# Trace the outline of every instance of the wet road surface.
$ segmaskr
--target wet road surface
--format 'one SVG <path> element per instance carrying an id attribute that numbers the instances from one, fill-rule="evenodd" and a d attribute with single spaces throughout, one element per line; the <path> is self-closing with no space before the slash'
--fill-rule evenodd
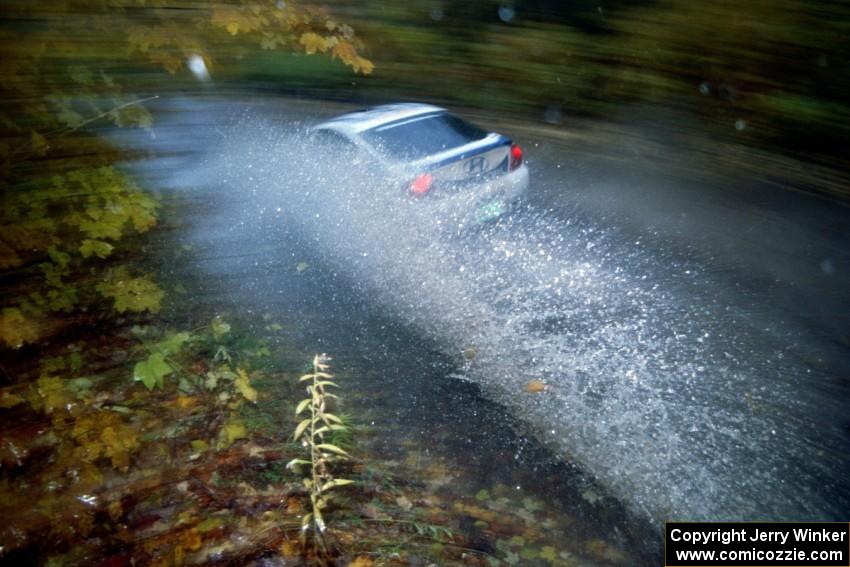
<path id="1" fill-rule="evenodd" d="M 608 131 L 498 127 L 522 143 L 534 175 L 529 205 L 497 222 L 459 232 L 430 221 L 426 210 L 364 191 L 375 181 L 367 173 L 349 171 L 330 156 L 315 156 L 303 139 L 302 120 L 340 112 L 338 105 L 268 100 L 235 103 L 207 100 L 166 101 L 154 137 L 124 138 L 122 143 L 155 151 L 159 156 L 131 165 L 152 185 L 194 200 L 197 214 L 183 228 L 195 254 L 190 267 L 206 279 L 205 301 L 225 303 L 250 314 L 280 309 L 303 318 L 300 332 L 323 350 L 357 352 L 360 359 L 391 368 L 383 389 L 396 385 L 395 405 L 436 420 L 440 410 L 475 415 L 474 397 L 449 406 L 440 401 L 451 389 L 423 387 L 422 375 L 468 384 L 511 414 L 540 447 L 576 466 L 597 489 L 656 526 L 666 519 L 715 520 L 839 520 L 850 507 L 850 418 L 847 414 L 850 318 L 850 212 L 842 205 L 776 185 L 772 177 L 737 172 L 730 163 L 704 161 L 699 140 L 661 153 L 642 129 L 626 130 L 633 138 Z M 546 384 L 542 394 L 526 391 L 532 379 Z M 765 153 L 765 168 L 777 161 Z"/>

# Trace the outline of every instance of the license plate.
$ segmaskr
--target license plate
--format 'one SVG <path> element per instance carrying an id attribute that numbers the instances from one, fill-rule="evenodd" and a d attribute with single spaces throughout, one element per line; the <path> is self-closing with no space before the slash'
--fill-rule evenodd
<path id="1" fill-rule="evenodd" d="M 499 217 L 504 212 L 505 208 L 504 203 L 500 200 L 496 200 L 479 206 L 476 212 L 476 219 L 480 222 L 484 222 Z"/>

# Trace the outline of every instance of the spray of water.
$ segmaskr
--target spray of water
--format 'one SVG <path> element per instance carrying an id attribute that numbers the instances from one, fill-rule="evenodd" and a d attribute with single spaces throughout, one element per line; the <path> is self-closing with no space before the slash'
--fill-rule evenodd
<path id="1" fill-rule="evenodd" d="M 576 213 L 566 219 L 526 208 L 479 227 L 469 221 L 473 200 L 454 202 L 450 210 L 425 200 L 410 200 L 402 189 L 406 180 L 385 178 L 326 147 L 314 145 L 303 132 L 250 117 L 224 132 L 199 167 L 183 169 L 180 182 L 191 187 L 215 187 L 217 196 L 227 196 L 228 215 L 238 215 L 242 223 L 279 223 L 299 232 L 330 273 L 339 274 L 391 315 L 459 356 L 465 375 L 532 425 L 543 441 L 593 474 L 632 509 L 651 519 L 732 520 L 750 519 L 839 520 L 850 507 L 847 475 L 850 451 L 842 426 L 841 398 L 829 390 L 830 378 L 807 363 L 812 348 L 806 337 L 767 315 L 753 316 L 755 298 L 739 299 L 733 286 L 722 285 L 696 263 L 679 260 L 639 240 L 624 241 L 616 232 Z M 527 393 L 524 386 L 534 378 L 547 384 L 543 394 Z"/>

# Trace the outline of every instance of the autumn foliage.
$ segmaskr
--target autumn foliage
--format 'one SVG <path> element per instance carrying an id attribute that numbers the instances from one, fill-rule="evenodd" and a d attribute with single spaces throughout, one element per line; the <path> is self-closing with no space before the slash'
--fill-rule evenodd
<path id="1" fill-rule="evenodd" d="M 325 9 L 290 1 L 193 2 L 176 4 L 155 0 L 124 0 L 106 5 L 98 1 L 6 3 L 0 9 L 5 25 L 0 30 L 0 160 L 4 184 L 0 214 L 0 270 L 12 271 L 0 315 L 0 344 L 13 350 L 53 333 L 64 324 L 59 318 L 105 298 L 117 312 L 157 312 L 165 296 L 153 276 L 113 261 L 133 249 L 128 240 L 156 226 L 159 205 L 155 197 L 114 166 L 118 153 L 93 133 L 104 124 L 154 131 L 154 117 L 144 104 L 162 95 L 151 91 L 151 77 L 164 75 L 159 84 L 183 87 L 196 79 L 190 72 L 191 62 L 202 62 L 205 72 L 212 74 L 253 50 L 283 50 L 331 56 L 359 73 L 369 74 L 374 66 L 359 53 L 362 46 L 351 27 L 333 19 Z"/>
<path id="2" fill-rule="evenodd" d="M 269 349 L 234 341 L 228 324 L 218 318 L 191 333 L 168 331 L 163 319 L 170 306 L 165 279 L 147 252 L 151 230 L 162 224 L 162 197 L 119 165 L 136 158 L 117 149 L 103 133 L 133 127 L 156 137 L 155 115 L 148 104 L 206 82 L 255 49 L 324 54 L 360 73 L 370 73 L 373 65 L 360 54 L 361 45 L 351 28 L 331 18 L 327 10 L 292 1 L 172 2 L 157 0 L 49 0 L 45 2 L 5 2 L 0 7 L 0 252 L 0 461 L 0 516 L 0 558 L 8 562 L 65 553 L 70 563 L 90 563 L 89 549 L 104 545 L 95 555 L 111 553 L 116 545 L 127 545 L 142 563 L 181 564 L 185 555 L 200 550 L 202 541 L 223 533 L 220 520 L 201 516 L 205 494 L 191 504 L 167 535 L 152 543 L 146 535 L 132 544 L 127 525 L 167 487 L 162 478 L 176 475 L 196 483 L 227 467 L 229 447 L 250 434 L 240 412 L 260 397 L 251 382 Z M 265 518 L 274 538 L 280 539 L 279 518 Z M 178 463 L 191 465 L 177 474 Z"/>

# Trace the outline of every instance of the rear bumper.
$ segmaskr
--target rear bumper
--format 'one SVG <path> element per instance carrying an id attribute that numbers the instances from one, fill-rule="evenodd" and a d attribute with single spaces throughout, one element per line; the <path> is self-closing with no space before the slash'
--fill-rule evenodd
<path id="1" fill-rule="evenodd" d="M 505 175 L 493 179 L 482 186 L 481 197 L 483 199 L 503 198 L 507 203 L 511 203 L 523 197 L 527 192 L 529 184 L 529 170 L 524 164 L 515 170 Z"/>
<path id="2" fill-rule="evenodd" d="M 504 175 L 488 179 L 479 184 L 471 185 L 460 190 L 438 195 L 434 195 L 435 199 L 423 199 L 422 205 L 438 216 L 438 220 L 458 225 L 476 224 L 498 216 L 526 195 L 529 185 L 529 170 L 524 164 L 515 170 Z"/>

